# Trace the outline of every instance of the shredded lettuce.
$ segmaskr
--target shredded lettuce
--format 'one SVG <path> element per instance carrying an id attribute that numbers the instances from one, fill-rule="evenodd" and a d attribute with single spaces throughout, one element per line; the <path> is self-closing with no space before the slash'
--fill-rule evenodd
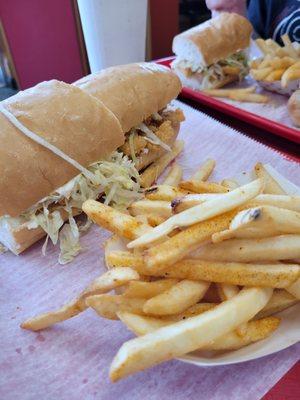
<path id="1" fill-rule="evenodd" d="M 194 62 L 193 61 L 177 58 L 173 61 L 172 66 L 186 69 L 189 68 L 193 73 L 202 74 L 202 85 L 203 89 L 208 89 L 212 87 L 215 81 L 224 78 L 224 73 L 222 67 L 226 66 L 237 67 L 240 69 L 239 78 L 241 79 L 248 74 L 248 62 L 247 57 L 244 51 L 240 51 L 226 58 L 221 60 L 216 63 L 209 66 L 205 66 Z"/>
<path id="2" fill-rule="evenodd" d="M 88 168 L 93 177 L 89 179 L 82 174 L 80 174 L 29 209 L 21 215 L 22 220 L 27 223 L 29 229 L 40 227 L 46 232 L 47 237 L 43 247 L 43 254 L 45 254 L 49 238 L 53 244 L 60 243 L 60 248 L 59 263 L 64 264 L 70 262 L 80 252 L 80 246 L 79 242 L 80 232 L 86 231 L 90 225 L 90 221 L 78 226 L 73 216 L 73 211 L 77 209 L 81 209 L 83 202 L 88 199 L 97 199 L 101 193 L 104 193 L 105 204 L 111 205 L 119 209 L 125 209 L 130 202 L 140 197 L 139 172 L 135 169 L 134 164 L 128 157 L 118 152 L 114 152 L 108 160 L 100 161 L 93 164 Z M 63 228 L 64 220 L 61 212 L 69 218 L 69 223 L 65 224 Z"/>
<path id="3" fill-rule="evenodd" d="M 4 253 L 9 250 L 4 246 L 4 245 L 0 243 L 0 254 Z"/>

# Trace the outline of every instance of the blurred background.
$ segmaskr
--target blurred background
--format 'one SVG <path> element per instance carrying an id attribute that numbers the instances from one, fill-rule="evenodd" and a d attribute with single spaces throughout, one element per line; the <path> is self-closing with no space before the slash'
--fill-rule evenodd
<path id="1" fill-rule="evenodd" d="M 43 80 L 56 79 L 71 83 L 85 75 L 113 65 L 165 57 L 172 54 L 171 46 L 174 35 L 211 17 L 204 0 L 25 0 L 0 0 L 0 100 L 13 95 L 16 91 L 28 88 Z"/>

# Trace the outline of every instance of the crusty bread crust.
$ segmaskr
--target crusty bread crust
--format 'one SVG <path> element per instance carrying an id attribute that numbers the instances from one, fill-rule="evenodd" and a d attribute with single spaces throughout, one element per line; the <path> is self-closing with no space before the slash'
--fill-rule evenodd
<path id="1" fill-rule="evenodd" d="M 24 126 L 36 133 L 77 161 L 85 167 L 109 155 L 124 142 L 124 134 L 115 115 L 98 100 L 76 87 L 65 83 L 53 80 L 48 82 L 44 82 L 30 89 L 20 92 L 2 103 Z M 64 160 L 24 135 L 0 112 L 0 172 L 0 216 L 5 215 L 16 217 L 30 207 L 77 175 L 80 172 Z"/>
<path id="2" fill-rule="evenodd" d="M 289 114 L 293 122 L 296 126 L 300 127 L 300 90 L 298 90 L 293 93 L 288 102 L 288 108 Z"/>
<path id="3" fill-rule="evenodd" d="M 209 20 L 204 23 L 199 25 L 176 36 L 173 41 L 173 52 L 182 58 L 198 62 L 205 66 L 213 64 L 249 46 L 251 33 L 253 28 L 250 22 L 244 17 L 234 13 L 228 13 L 224 12 L 217 17 Z"/>
<path id="4" fill-rule="evenodd" d="M 124 132 L 128 131 L 133 127 L 137 125 L 154 113 L 162 109 L 172 100 L 177 97 L 181 89 L 181 85 L 180 81 L 174 72 L 168 68 L 154 63 L 136 63 L 109 68 L 87 76 L 74 83 L 74 84 L 100 100 L 116 115 L 120 122 Z"/>

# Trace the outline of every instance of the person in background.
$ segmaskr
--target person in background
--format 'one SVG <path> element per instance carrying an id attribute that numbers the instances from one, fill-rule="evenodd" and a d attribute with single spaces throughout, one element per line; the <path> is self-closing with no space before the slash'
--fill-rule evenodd
<path id="1" fill-rule="evenodd" d="M 282 45 L 281 36 L 287 34 L 292 42 L 300 42 L 300 0 L 215 0 L 206 0 L 206 5 L 211 10 L 213 18 L 218 12 L 226 11 L 238 13 L 242 15 L 246 15 L 252 24 L 257 34 L 264 39 L 271 38 Z"/>

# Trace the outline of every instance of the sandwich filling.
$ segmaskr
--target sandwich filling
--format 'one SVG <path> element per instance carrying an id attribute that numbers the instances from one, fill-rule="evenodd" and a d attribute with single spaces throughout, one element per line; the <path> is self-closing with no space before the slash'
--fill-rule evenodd
<path id="1" fill-rule="evenodd" d="M 42 228 L 47 235 L 42 251 L 45 255 L 47 245 L 49 238 L 53 244 L 60 243 L 59 263 L 64 264 L 69 263 L 81 250 L 79 239 L 80 233 L 88 229 L 91 221 L 75 221 L 74 216 L 80 213 L 83 202 L 88 199 L 97 199 L 101 197 L 105 204 L 124 209 L 133 201 L 139 198 L 141 194 L 139 171 L 146 167 L 170 149 L 176 138 L 173 127 L 177 123 L 181 122 L 184 118 L 181 110 L 174 110 L 169 106 L 143 121 L 140 125 L 130 130 L 125 136 L 125 143 L 107 159 L 96 162 L 88 167 L 89 174 L 80 173 L 67 183 L 28 209 L 17 218 L 6 216 L 0 217 L 0 225 L 8 223 L 15 228 L 24 224 L 27 229 Z M 64 225 L 65 220 L 69 222 Z"/>
<path id="2" fill-rule="evenodd" d="M 218 83 L 224 80 L 228 77 L 235 76 L 240 80 L 246 76 L 249 72 L 248 63 L 247 57 L 244 51 L 240 51 L 224 59 L 219 60 L 218 62 L 208 66 L 206 66 L 196 63 L 195 61 L 183 59 L 178 56 L 172 63 L 172 67 L 180 69 L 185 75 L 186 77 L 190 77 L 194 76 L 198 78 L 201 82 L 202 88 L 207 89 L 214 88 Z"/>

